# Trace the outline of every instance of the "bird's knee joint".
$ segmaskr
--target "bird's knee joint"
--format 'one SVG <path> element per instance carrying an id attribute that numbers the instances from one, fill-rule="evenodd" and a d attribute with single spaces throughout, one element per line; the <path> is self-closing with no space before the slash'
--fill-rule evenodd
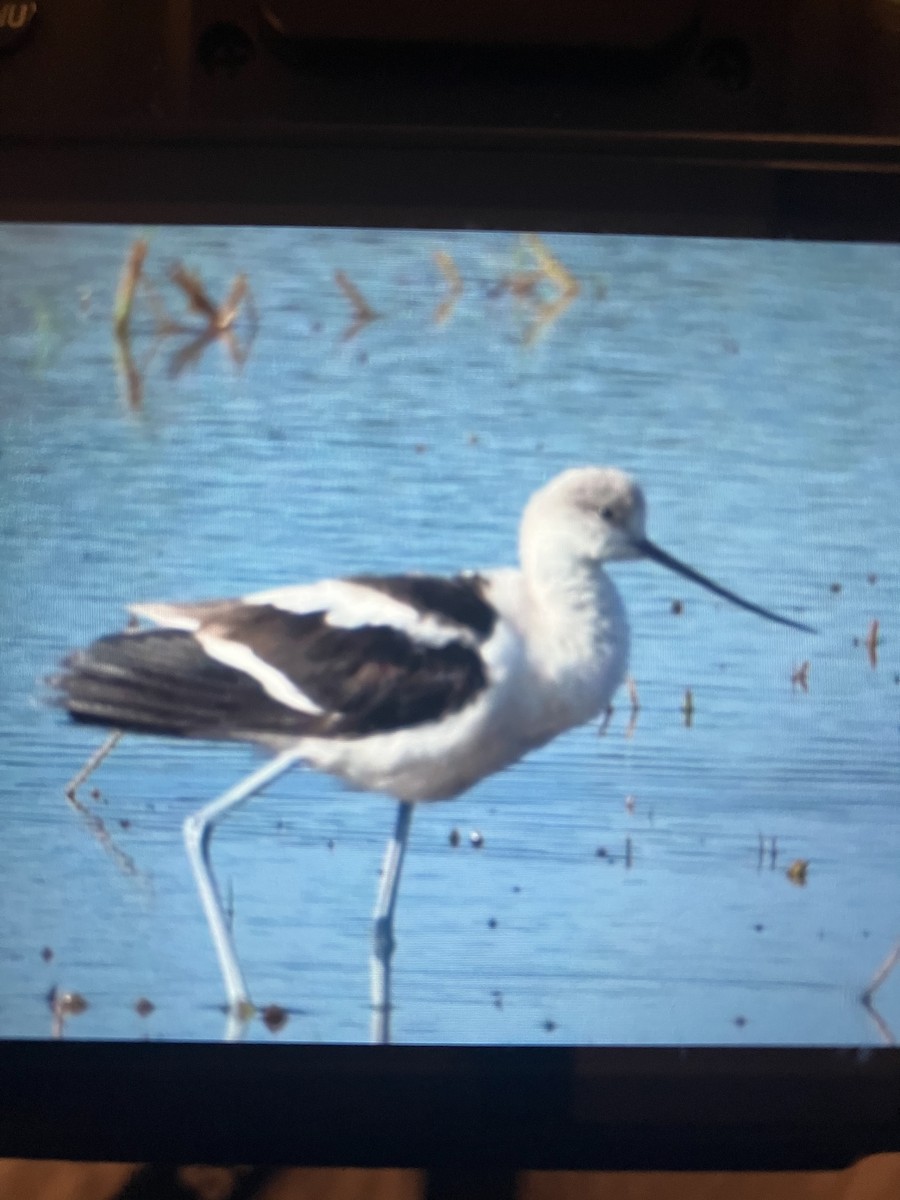
<path id="1" fill-rule="evenodd" d="M 199 818 L 196 814 L 190 814 L 183 822 L 182 829 L 184 841 L 189 849 L 204 849 L 208 843 L 209 837 L 209 828 L 208 823 Z"/>

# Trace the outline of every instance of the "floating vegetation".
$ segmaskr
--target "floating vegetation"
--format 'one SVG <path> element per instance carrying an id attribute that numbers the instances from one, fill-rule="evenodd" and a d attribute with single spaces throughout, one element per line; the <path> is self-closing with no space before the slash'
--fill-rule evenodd
<path id="1" fill-rule="evenodd" d="M 444 325 L 452 315 L 459 297 L 464 290 L 462 280 L 453 258 L 447 251 L 439 250 L 434 253 L 434 260 L 448 287 L 448 294 L 439 304 L 435 311 L 433 320 L 436 325 Z"/>
<path id="2" fill-rule="evenodd" d="M 87 1001 L 79 992 L 55 993 L 54 1009 L 64 1016 L 81 1015 L 89 1006 Z"/>
<path id="3" fill-rule="evenodd" d="M 785 872 L 786 876 L 791 883 L 801 887 L 806 885 L 808 876 L 809 860 L 799 859 L 795 859 L 788 867 Z"/>
<path id="4" fill-rule="evenodd" d="M 47 1001 L 50 1008 L 52 1019 L 51 1030 L 53 1038 L 59 1038 L 63 1036 L 66 1020 L 74 1016 L 81 1015 L 89 1006 L 88 1002 L 83 995 L 77 992 L 60 992 L 58 988 L 53 986 L 47 995 Z"/>
<path id="5" fill-rule="evenodd" d="M 806 660 L 797 667 L 793 667 L 791 677 L 792 689 L 800 688 L 805 693 L 809 692 L 808 681 L 810 662 Z"/>
<path id="6" fill-rule="evenodd" d="M 265 1007 L 261 1013 L 262 1020 L 271 1033 L 278 1032 L 285 1027 L 289 1019 L 289 1015 L 286 1009 L 277 1004 L 270 1004 Z"/>
<path id="7" fill-rule="evenodd" d="M 343 270 L 335 270 L 334 275 L 334 282 L 350 304 L 352 312 L 352 321 L 342 335 L 341 341 L 349 341 L 356 337 L 367 325 L 380 318 L 380 314 L 369 305 L 358 288 Z"/>

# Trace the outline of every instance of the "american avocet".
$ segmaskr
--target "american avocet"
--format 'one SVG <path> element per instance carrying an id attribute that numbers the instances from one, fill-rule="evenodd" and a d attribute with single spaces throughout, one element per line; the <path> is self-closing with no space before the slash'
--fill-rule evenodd
<path id="1" fill-rule="evenodd" d="M 336 775 L 357 788 L 388 794 L 399 801 L 395 830 L 387 850 L 374 916 L 372 995 L 382 1037 L 386 1035 L 393 920 L 404 853 L 415 803 L 452 798 L 561 733 L 604 712 L 625 675 L 630 637 L 624 607 L 603 564 L 647 557 L 761 617 L 811 633 L 808 627 L 744 600 L 659 549 L 645 534 L 645 500 L 639 484 L 618 469 L 587 467 L 565 471 L 532 496 L 522 517 L 519 542 L 520 568 L 493 569 L 444 578 L 422 575 L 362 576 L 262 591 L 239 599 L 133 605 L 132 612 L 158 628 L 131 630 L 102 638 L 69 658 L 57 682 L 65 708 L 78 720 L 142 733 L 255 742 L 277 752 L 273 759 L 185 820 L 185 842 L 221 967 L 232 1013 L 249 1010 L 249 998 L 208 858 L 212 829 L 222 817 L 299 762 Z"/>

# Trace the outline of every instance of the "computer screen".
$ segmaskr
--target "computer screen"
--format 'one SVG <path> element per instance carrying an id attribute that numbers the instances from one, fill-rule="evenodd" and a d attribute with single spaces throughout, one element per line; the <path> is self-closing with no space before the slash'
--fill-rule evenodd
<path id="1" fill-rule="evenodd" d="M 0 1037 L 487 1046 L 876 1046 L 892 1042 L 900 1019 L 900 978 L 889 973 L 898 929 L 900 659 L 892 625 L 900 606 L 899 407 L 900 247 L 862 244 L 494 231 L 6 223 L 0 227 L 0 558 L 2 569 Z M 565 521 L 519 540 L 531 498 L 583 468 L 615 468 L 587 478 L 593 550 L 570 547 Z M 183 822 L 294 747 L 297 761 L 202 834 L 192 862 L 183 848 Z M 387 949 L 373 957 L 373 913 L 401 800 L 411 820 Z M 565 555 L 572 579 L 595 583 L 555 607 L 535 601 Z M 91 707 L 72 679 L 105 654 L 106 693 Z M 643 539 L 733 594 L 731 599 L 639 552 Z M 459 733 L 471 703 L 501 716 L 479 737 Z M 417 784 L 383 767 L 401 738 Z M 222 977 L 229 953 L 243 980 L 240 1005 Z M 439 694 L 421 684 L 426 661 L 446 671 Z M 136 646 L 150 656 L 129 676 Z M 245 702 L 270 714 L 248 722 Z"/>

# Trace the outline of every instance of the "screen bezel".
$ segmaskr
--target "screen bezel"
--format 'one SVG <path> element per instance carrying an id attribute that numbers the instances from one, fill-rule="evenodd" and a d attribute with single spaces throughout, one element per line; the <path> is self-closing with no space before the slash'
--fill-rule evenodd
<path id="1" fill-rule="evenodd" d="M 900 1150 L 900 1053 L 897 1049 L 385 1047 L 43 1042 L 0 1042 L 0 1155 L 88 1159 L 283 1162 L 330 1165 L 435 1167 L 465 1161 L 471 1168 L 838 1169 L 869 1153 Z M 322 128 L 280 138 L 238 128 L 211 136 L 188 128 L 155 138 L 0 142 L 0 221 L 17 221 L 476 228 L 900 242 L 900 143 L 887 139 L 826 139 L 396 129 L 389 131 Z"/>

